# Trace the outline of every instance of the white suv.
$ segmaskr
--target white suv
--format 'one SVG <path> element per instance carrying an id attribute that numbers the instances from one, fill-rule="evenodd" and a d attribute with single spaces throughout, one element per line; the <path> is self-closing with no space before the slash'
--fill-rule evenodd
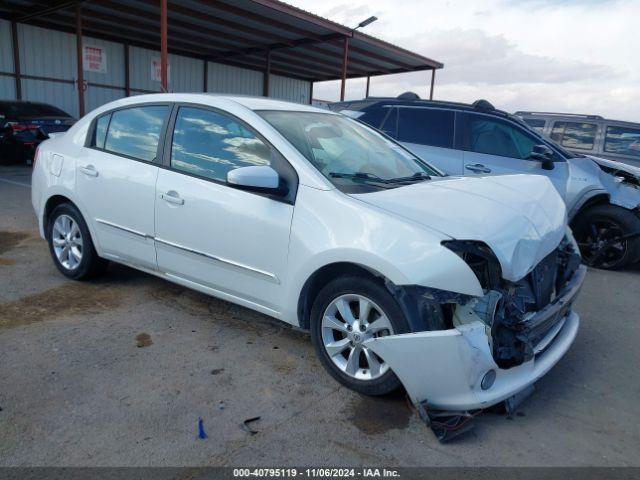
<path id="1" fill-rule="evenodd" d="M 103 271 L 107 261 L 119 262 L 310 330 L 322 364 L 340 382 L 365 394 L 384 394 L 404 384 L 414 402 L 444 409 L 474 409 L 500 402 L 531 384 L 564 355 L 576 335 L 579 321 L 571 306 L 584 277 L 576 245 L 566 227 L 566 208 L 550 181 L 542 176 L 517 175 L 494 178 L 445 178 L 393 141 L 350 118 L 311 107 L 259 98 L 214 96 L 205 94 L 158 94 L 124 99 L 102 106 L 76 123 L 66 134 L 42 143 L 34 169 L 32 198 L 42 236 L 48 240 L 54 264 L 67 278 L 84 279 Z"/>

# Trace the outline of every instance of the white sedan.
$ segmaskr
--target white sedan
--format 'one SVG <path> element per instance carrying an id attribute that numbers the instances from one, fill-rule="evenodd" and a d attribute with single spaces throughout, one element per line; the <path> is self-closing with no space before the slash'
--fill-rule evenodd
<path id="1" fill-rule="evenodd" d="M 567 227 L 564 203 L 546 177 L 526 175 L 466 178 L 446 177 L 382 134 L 347 117 L 311 107 L 260 98 L 218 96 L 203 94 L 156 94 L 122 99 L 93 110 L 63 135 L 44 142 L 39 149 L 33 175 L 32 199 L 42 235 L 48 242 L 53 260 L 63 275 L 79 281 L 103 272 L 108 261 L 118 262 L 310 330 L 321 362 L 335 379 L 354 390 L 371 395 L 386 394 L 403 384 L 414 402 L 438 409 L 463 410 L 485 407 L 507 399 L 531 385 L 562 357 L 576 336 L 579 320 L 571 306 L 585 276 L 576 245 Z"/>

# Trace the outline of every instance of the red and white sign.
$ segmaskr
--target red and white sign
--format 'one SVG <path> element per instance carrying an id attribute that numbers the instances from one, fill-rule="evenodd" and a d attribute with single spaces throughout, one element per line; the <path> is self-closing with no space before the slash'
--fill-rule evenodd
<path id="1" fill-rule="evenodd" d="M 151 64 L 151 80 L 161 82 L 161 62 L 160 58 L 153 58 Z M 167 68 L 167 81 L 170 82 L 170 66 L 168 63 Z"/>
<path id="2" fill-rule="evenodd" d="M 107 58 L 106 53 L 102 47 L 91 45 L 83 45 L 83 70 L 88 72 L 105 73 L 107 72 Z"/>

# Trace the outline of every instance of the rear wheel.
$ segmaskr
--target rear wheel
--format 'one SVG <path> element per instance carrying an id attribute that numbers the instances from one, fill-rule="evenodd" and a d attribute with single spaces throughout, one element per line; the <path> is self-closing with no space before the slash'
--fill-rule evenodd
<path id="1" fill-rule="evenodd" d="M 591 207 L 579 215 L 573 222 L 573 229 L 575 238 L 580 248 L 584 263 L 593 267 L 605 269 L 614 269 L 621 268 L 640 260 L 640 218 L 634 213 L 621 207 L 607 204 Z"/>
<path id="2" fill-rule="evenodd" d="M 56 266 L 62 274 L 72 279 L 81 280 L 93 277 L 105 271 L 108 262 L 97 255 L 87 226 L 82 216 L 76 207 L 68 203 L 56 206 L 49 217 L 47 237 L 52 258 Z"/>
<path id="3" fill-rule="evenodd" d="M 402 385 L 387 363 L 364 344 L 370 338 L 409 332 L 408 324 L 401 310 L 386 288 L 373 280 L 362 276 L 351 276 L 337 279 L 326 285 L 320 292 L 314 303 L 311 313 L 311 335 L 317 353 L 325 369 L 337 380 L 344 385 L 358 392 L 369 395 L 382 395 L 392 392 Z"/>

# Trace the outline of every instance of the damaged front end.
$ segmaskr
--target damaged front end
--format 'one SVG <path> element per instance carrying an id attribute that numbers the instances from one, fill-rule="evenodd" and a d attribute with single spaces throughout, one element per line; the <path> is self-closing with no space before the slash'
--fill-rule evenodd
<path id="1" fill-rule="evenodd" d="M 482 298 L 474 299 L 469 306 L 461 308 L 454 318 L 454 326 L 465 323 L 470 310 L 482 321 L 490 331 L 493 358 L 500 368 L 508 368 L 519 365 L 533 358 L 536 347 L 561 318 L 565 317 L 570 305 L 565 305 L 562 299 L 572 288 L 580 277 L 573 278 L 581 263 L 580 255 L 570 238 L 566 236 L 559 246 L 542 260 L 528 275 L 516 282 L 507 281 L 502 278 L 500 264 L 487 246 L 479 242 L 461 241 L 444 242 L 445 246 L 460 255 L 467 263 L 477 276 L 485 294 Z"/>
<path id="2" fill-rule="evenodd" d="M 470 411 L 482 409 L 513 398 L 519 393 L 526 391 L 562 357 L 573 341 L 578 330 L 579 318 L 571 308 L 584 280 L 586 268 L 580 265 L 580 255 L 569 233 L 559 245 L 519 281 L 507 281 L 502 277 L 500 264 L 489 247 L 479 241 L 443 241 L 444 246 L 459 255 L 476 274 L 485 295 L 476 297 L 422 287 L 394 287 L 394 293 L 412 324 L 412 333 L 375 338 L 368 341 L 368 347 L 387 362 L 402 382 L 417 410 L 454 412 L 467 417 Z"/>

